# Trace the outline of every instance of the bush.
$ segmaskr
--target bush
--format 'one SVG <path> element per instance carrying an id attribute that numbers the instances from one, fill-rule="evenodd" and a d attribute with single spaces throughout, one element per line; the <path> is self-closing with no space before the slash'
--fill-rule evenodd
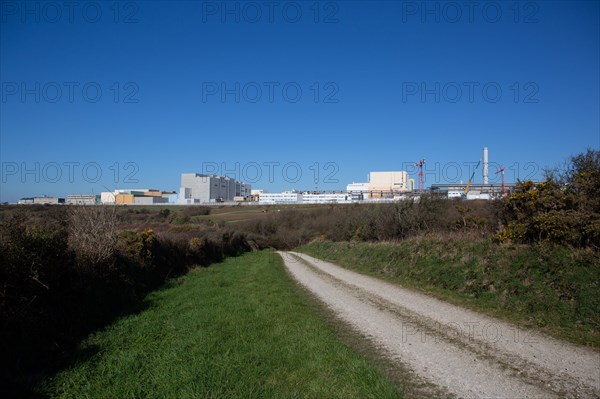
<path id="1" fill-rule="evenodd" d="M 70 209 L 69 228 L 69 246 L 74 251 L 78 258 L 78 264 L 93 269 L 102 264 L 110 263 L 114 260 L 117 238 L 117 219 L 115 206 L 77 206 Z"/>
<path id="2" fill-rule="evenodd" d="M 48 207 L 41 211 L 37 207 L 26 208 L 3 215 L 0 221 L 0 279 L 2 283 L 0 299 L 0 385 L 5 389 L 14 389 L 15 384 L 31 384 L 30 376 L 33 372 L 41 376 L 49 368 L 56 367 L 65 353 L 73 349 L 81 338 L 109 322 L 116 316 L 138 304 L 148 292 L 159 287 L 166 279 L 186 273 L 191 267 L 204 266 L 223 260 L 224 256 L 234 256 L 256 248 L 258 240 L 250 244 L 243 233 L 227 231 L 216 227 L 178 233 L 157 234 L 153 229 L 118 231 L 116 208 L 103 206 L 85 207 L 71 207 Z M 17 396 L 14 392 L 4 396 Z"/>
<path id="3" fill-rule="evenodd" d="M 600 249 L 600 151 L 589 150 L 584 154 L 580 154 L 571 158 L 565 170 L 561 172 L 553 171 L 548 172 L 546 181 L 537 184 L 530 181 L 520 182 L 505 203 L 503 213 L 504 227 L 497 237 L 500 241 L 511 240 L 524 243 L 547 242 Z"/>
<path id="4" fill-rule="evenodd" d="M 259 236 L 270 246 L 281 249 L 290 249 L 319 238 L 335 241 L 393 241 L 431 233 L 443 233 L 461 230 L 478 232 L 481 236 L 490 235 L 496 232 L 498 221 L 498 205 L 492 201 L 471 201 L 460 206 L 454 201 L 423 195 L 419 201 L 408 200 L 389 204 L 358 204 L 284 210 L 280 212 L 270 212 L 265 217 L 239 225 L 241 230 Z"/>

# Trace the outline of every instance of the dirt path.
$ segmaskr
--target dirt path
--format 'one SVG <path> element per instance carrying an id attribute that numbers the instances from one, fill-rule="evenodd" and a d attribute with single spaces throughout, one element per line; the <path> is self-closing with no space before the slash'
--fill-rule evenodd
<path id="1" fill-rule="evenodd" d="M 446 390 L 457 397 L 476 398 L 600 398 L 600 354 L 589 349 L 554 339 L 469 310 L 461 308 L 408 289 L 351 271 L 307 255 L 291 252 L 279 252 L 290 274 L 334 311 L 339 317 L 370 338 L 393 358 L 414 371 L 422 378 Z"/>

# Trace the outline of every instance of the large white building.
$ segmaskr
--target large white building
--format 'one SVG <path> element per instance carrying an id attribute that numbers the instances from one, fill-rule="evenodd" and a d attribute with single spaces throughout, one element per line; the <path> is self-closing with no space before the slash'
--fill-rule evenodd
<path id="1" fill-rule="evenodd" d="M 387 172 L 370 172 L 369 177 L 369 182 L 365 183 L 352 183 L 347 185 L 347 190 L 354 200 L 363 200 L 379 198 L 392 198 L 398 194 L 413 191 L 414 187 L 414 179 L 410 179 L 407 171 L 391 171 Z"/>
<path id="2" fill-rule="evenodd" d="M 295 204 L 299 204 L 303 203 L 302 198 L 302 194 L 298 192 L 292 191 L 288 191 L 280 193 L 263 193 L 259 194 L 259 204 L 272 205 Z"/>
<path id="3" fill-rule="evenodd" d="M 347 193 L 302 193 L 302 204 L 322 204 L 345 203 L 351 203 L 352 199 L 351 195 Z"/>
<path id="4" fill-rule="evenodd" d="M 412 184 L 406 171 L 392 171 L 388 172 L 370 172 L 369 177 L 369 185 L 372 190 L 399 192 L 403 192 L 412 191 Z"/>
<path id="5" fill-rule="evenodd" d="M 353 198 L 347 193 L 315 193 L 307 192 L 301 193 L 294 191 L 285 191 L 287 192 L 275 193 L 260 193 L 258 197 L 259 199 L 259 204 L 269 205 L 300 204 L 324 204 L 347 203 L 351 203 Z"/>
<path id="6" fill-rule="evenodd" d="M 225 176 L 207 175 L 195 173 L 185 173 L 181 175 L 181 184 L 179 200 L 180 203 L 189 204 L 220 202 L 233 201 L 235 197 L 246 197 L 250 196 L 251 190 L 251 186 Z"/>

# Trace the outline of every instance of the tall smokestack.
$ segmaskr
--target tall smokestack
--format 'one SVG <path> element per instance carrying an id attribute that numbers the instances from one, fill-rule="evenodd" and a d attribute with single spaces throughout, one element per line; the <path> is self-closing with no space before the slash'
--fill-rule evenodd
<path id="1" fill-rule="evenodd" d="M 489 185 L 488 178 L 488 149 L 489 148 L 485 147 L 483 149 L 483 183 L 487 185 L 488 183 Z"/>

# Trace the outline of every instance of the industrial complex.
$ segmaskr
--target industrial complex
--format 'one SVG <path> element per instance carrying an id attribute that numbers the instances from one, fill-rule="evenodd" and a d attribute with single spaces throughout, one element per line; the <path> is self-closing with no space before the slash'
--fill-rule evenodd
<path id="1" fill-rule="evenodd" d="M 181 173 L 179 193 L 154 189 L 119 189 L 100 193 L 100 195 L 86 194 L 67 195 L 67 199 L 47 196 L 21 199 L 18 204 L 56 204 L 79 205 L 109 204 L 128 205 L 150 205 L 171 204 L 175 205 L 212 204 L 253 204 L 270 205 L 293 204 L 314 204 L 390 202 L 413 198 L 417 198 L 425 192 L 423 168 L 426 160 L 422 159 L 414 164 L 418 169 L 418 178 L 417 187 L 407 171 L 371 171 L 367 182 L 354 182 L 347 184 L 345 191 L 331 192 L 309 191 L 288 191 L 273 193 L 263 190 L 252 189 L 250 185 L 226 176 L 211 175 L 195 173 Z M 495 173 L 501 175 L 501 184 L 489 184 L 489 159 L 488 148 L 484 147 L 483 157 L 477 165 L 467 183 L 431 184 L 427 191 L 440 197 L 489 200 L 505 196 L 515 185 L 504 181 L 504 166 L 500 167 Z M 473 183 L 475 174 L 482 162 L 482 183 Z"/>
<path id="2" fill-rule="evenodd" d="M 181 175 L 181 181 L 179 203 L 184 204 L 197 204 L 204 203 L 238 201 L 236 202 L 246 201 L 251 194 L 251 186 L 249 185 L 224 176 L 207 175 L 194 173 L 185 173 Z"/>

